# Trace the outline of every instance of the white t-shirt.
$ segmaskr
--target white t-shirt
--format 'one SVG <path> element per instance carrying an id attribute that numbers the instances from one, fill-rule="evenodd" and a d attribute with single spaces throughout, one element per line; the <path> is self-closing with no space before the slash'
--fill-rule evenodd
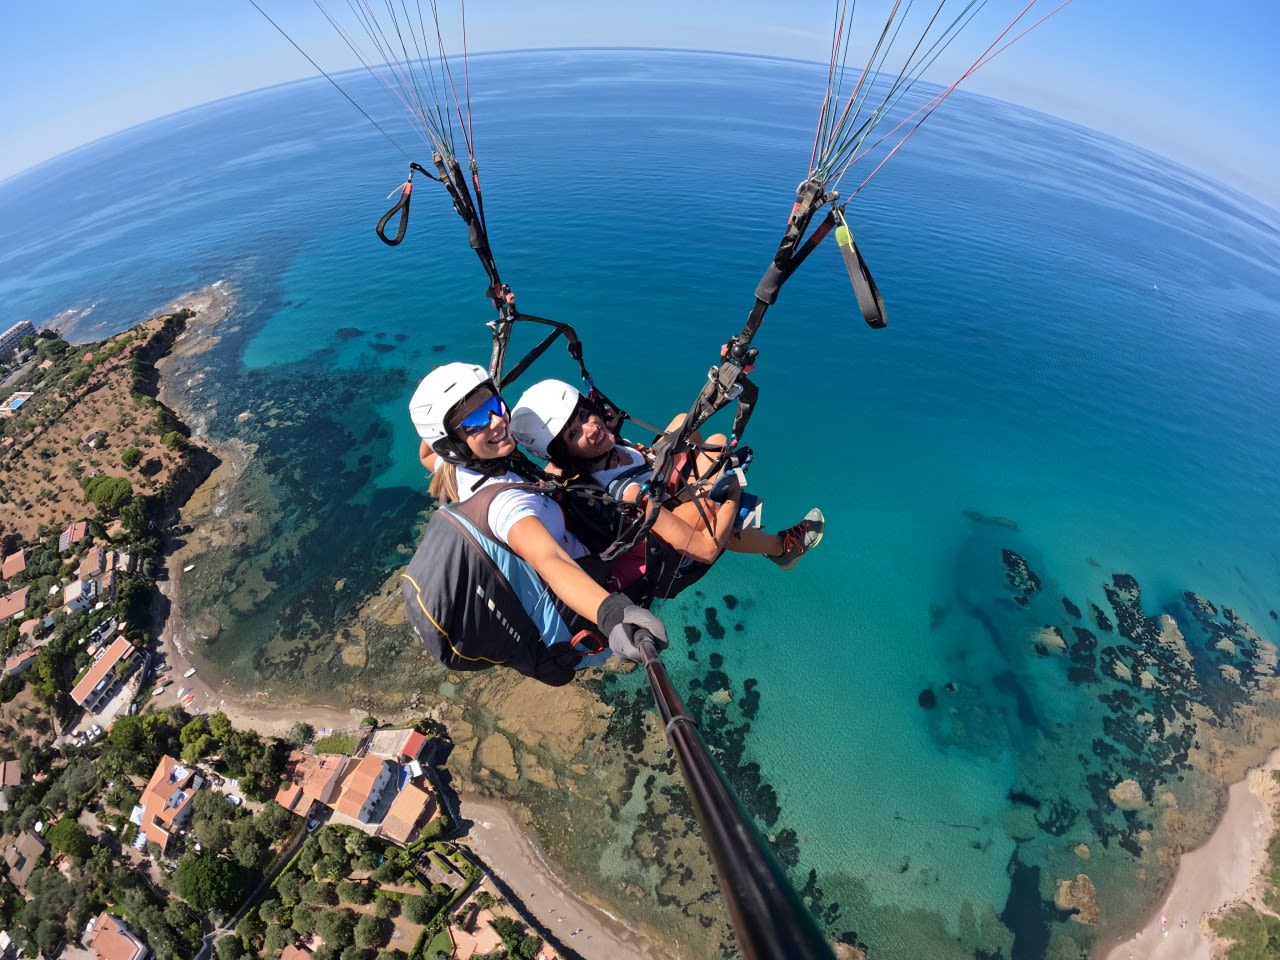
<path id="1" fill-rule="evenodd" d="M 545 494 L 526 489 L 513 489 L 495 494 L 490 505 L 487 518 L 490 529 L 503 545 L 509 547 L 508 536 L 511 528 L 516 522 L 529 516 L 535 516 L 572 559 L 576 559 L 590 552 L 565 526 L 564 513 L 559 504 Z M 492 484 L 522 484 L 530 482 L 515 472 L 507 472 L 485 480 L 477 486 L 483 475 L 460 464 L 457 468 L 457 484 L 459 497 L 464 500 Z"/>
<path id="2" fill-rule="evenodd" d="M 592 478 L 603 487 L 607 489 L 612 481 L 627 471 L 647 463 L 645 456 L 638 450 L 632 447 L 619 444 L 614 449 L 625 455 L 625 461 L 618 466 L 596 471 L 591 474 Z M 640 482 L 639 478 L 625 484 L 623 491 L 617 491 L 615 495 L 620 499 L 633 486 L 639 486 Z"/>

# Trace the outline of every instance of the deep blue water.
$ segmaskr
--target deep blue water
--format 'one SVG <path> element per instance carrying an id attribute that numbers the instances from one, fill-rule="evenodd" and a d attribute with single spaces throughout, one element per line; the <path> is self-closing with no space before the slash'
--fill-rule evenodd
<path id="1" fill-rule="evenodd" d="M 1162 743 L 1173 742 L 1179 690 L 1201 703 L 1233 700 L 1183 591 L 1204 596 L 1270 644 L 1280 641 L 1280 480 L 1280 215 L 1196 173 L 1100 134 L 999 102 L 958 93 L 850 206 L 852 225 L 889 306 L 890 328 L 872 332 L 859 321 L 835 248 L 820 250 L 786 288 L 757 338 L 762 401 L 748 438 L 759 455 L 750 480 L 775 528 L 820 503 L 829 521 L 826 542 L 792 574 L 750 558 L 728 558 L 690 595 L 664 608 L 674 635 L 694 626 L 697 644 L 668 658 L 677 683 L 696 690 L 714 648 L 732 685 L 754 677 L 761 697 L 748 745 L 798 838 L 801 876 L 810 869 L 878 957 L 971 956 L 979 948 L 1037 957 L 1049 932 L 1089 944 L 1089 932 L 1059 919 L 1047 926 L 1016 904 L 1030 875 L 1043 902 L 1059 879 L 1087 870 L 1105 897 L 1105 930 L 1121 928 L 1149 907 L 1160 873 L 1136 884 L 1130 839 L 1143 826 L 1100 803 L 1098 789 L 1137 769 L 1191 806 L 1210 802 L 1176 754 L 1131 747 L 1118 720 L 1152 710 Z M 419 179 L 408 241 L 390 251 L 371 229 L 405 172 L 398 153 L 321 79 L 223 100 L 98 141 L 0 184 L 0 326 L 72 314 L 78 339 L 98 338 L 132 325 L 181 293 L 225 277 L 240 291 L 242 335 L 224 343 L 226 380 L 209 386 L 211 431 L 224 437 L 262 428 L 235 422 L 236 412 L 339 383 L 343 401 L 325 412 L 333 434 L 357 438 L 345 480 L 284 506 L 344 524 L 337 548 L 307 560 L 314 587 L 348 575 L 365 587 L 386 574 L 421 502 L 422 476 L 404 406 L 418 376 L 441 359 L 487 359 L 485 280 L 439 188 Z M 495 253 L 524 310 L 570 321 L 583 333 L 593 374 L 639 417 L 653 422 L 687 406 L 721 342 L 740 328 L 805 169 L 823 74 L 817 65 L 703 54 L 598 51 L 486 56 L 472 63 L 476 136 Z M 1088 605 L 1119 619 L 1104 589 L 1120 573 L 1137 579 L 1146 615 L 1172 614 L 1194 645 L 1195 678 L 1157 663 L 1154 689 L 1107 674 L 1105 650 L 1141 646 L 1099 626 Z M 225 671 L 251 676 L 252 649 L 278 627 L 274 606 L 224 626 L 241 644 L 216 650 Z M 1005 549 L 1025 559 L 1043 588 L 1020 605 L 1006 576 Z M 1049 625 L 1094 635 L 1062 656 L 1036 649 L 1036 632 Z M 710 605 L 728 634 L 707 625 Z"/>

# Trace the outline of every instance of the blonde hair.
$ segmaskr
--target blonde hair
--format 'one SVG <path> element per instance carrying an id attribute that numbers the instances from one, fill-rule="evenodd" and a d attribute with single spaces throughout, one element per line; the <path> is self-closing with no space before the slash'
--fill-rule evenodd
<path id="1" fill-rule="evenodd" d="M 456 465 L 438 458 L 431 476 L 429 491 L 430 495 L 442 504 L 458 500 L 456 469 Z"/>

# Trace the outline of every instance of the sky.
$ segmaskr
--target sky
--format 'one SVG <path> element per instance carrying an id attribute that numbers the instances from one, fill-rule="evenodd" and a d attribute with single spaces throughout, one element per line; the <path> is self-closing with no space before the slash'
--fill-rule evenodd
<path id="1" fill-rule="evenodd" d="M 966 81 L 961 88 L 1038 109 L 1157 152 L 1280 209 L 1280 109 L 1275 105 L 1280 91 L 1280 2 L 1276 0 L 1072 0 L 1050 20 Z M 0 0 L 0 179 L 110 133 L 198 104 L 317 73 L 247 0 Z M 730 51 L 821 61 L 828 58 L 836 0 L 471 0 L 466 9 L 469 48 L 474 51 L 581 46 L 636 46 Z M 258 0 L 315 59 L 330 72 L 358 65 L 312 0 Z M 974 56 L 1024 4 L 1026 0 L 991 0 L 963 36 L 963 51 Z M 888 0 L 861 0 L 855 19 L 858 45 L 883 23 Z M 927 79 L 949 84 L 964 68 L 957 58 Z M 345 0 L 326 0 L 330 10 L 349 20 Z M 437 0 L 443 15 L 456 13 L 458 3 Z M 1048 12 L 1055 4 L 1040 0 L 1035 9 Z"/>

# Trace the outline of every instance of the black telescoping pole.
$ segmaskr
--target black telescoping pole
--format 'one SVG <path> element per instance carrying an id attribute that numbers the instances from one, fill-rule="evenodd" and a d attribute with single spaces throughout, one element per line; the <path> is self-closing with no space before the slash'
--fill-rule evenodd
<path id="1" fill-rule="evenodd" d="M 738 798 L 711 757 L 699 731 L 674 690 L 651 640 L 645 635 L 639 641 L 645 667 L 669 744 L 677 759 L 721 887 L 742 952 L 750 960 L 835 960 L 832 948 L 786 878 L 782 868 L 750 821 Z"/>

